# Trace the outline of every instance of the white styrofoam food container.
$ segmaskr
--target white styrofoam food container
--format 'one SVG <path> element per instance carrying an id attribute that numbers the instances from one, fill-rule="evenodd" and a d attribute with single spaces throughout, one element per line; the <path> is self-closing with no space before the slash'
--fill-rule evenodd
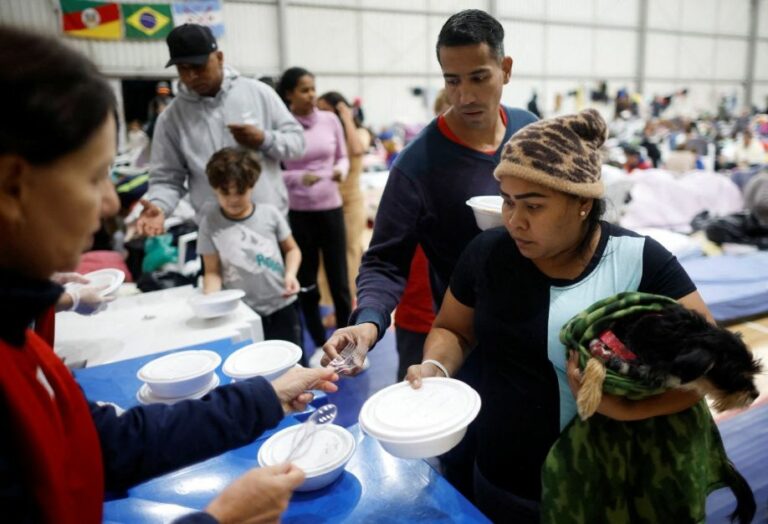
<path id="1" fill-rule="evenodd" d="M 182 400 L 193 399 L 198 399 L 203 397 L 218 386 L 220 382 L 218 375 L 214 373 L 211 382 L 202 389 L 187 396 L 181 397 L 170 397 L 172 398 L 160 397 L 154 395 L 148 384 L 144 383 L 137 392 L 136 397 L 139 403 L 146 405 L 154 404 L 158 403 L 170 405 L 174 404 Z"/>
<path id="2" fill-rule="evenodd" d="M 478 392 L 459 380 L 437 377 L 423 379 L 421 388 L 414 390 L 408 382 L 401 382 L 379 391 L 366 401 L 360 412 L 359 423 L 364 432 L 376 439 L 388 453 L 401 458 L 425 458 L 440 455 L 452 449 L 463 437 L 469 424 L 479 413 L 481 402 Z"/>
<path id="3" fill-rule="evenodd" d="M 261 376 L 270 381 L 280 376 L 300 361 L 303 352 L 300 347 L 290 342 L 281 340 L 268 340 L 248 345 L 232 353 L 225 361 L 222 370 L 226 375 L 236 380 L 240 380 L 257 376 Z"/>
<path id="4" fill-rule="evenodd" d="M 96 287 L 103 288 L 98 292 L 101 296 L 105 297 L 115 293 L 125 280 L 125 273 L 118 269 L 110 268 L 106 268 L 81 275 L 89 281 L 87 284 L 83 284 L 74 282 L 70 282 L 65 285 L 66 288 Z"/>
<path id="5" fill-rule="evenodd" d="M 157 358 L 144 365 L 137 373 L 137 377 L 147 384 L 153 396 L 161 398 L 176 398 L 187 397 L 196 393 L 203 389 L 211 383 L 216 369 L 221 362 L 221 358 L 217 353 L 207 350 L 188 350 L 174 353 Z"/>
<path id="6" fill-rule="evenodd" d="M 197 295 L 189 299 L 188 303 L 191 306 L 194 313 L 198 318 L 207 319 L 219 317 L 231 313 L 236 309 L 240 299 L 245 296 L 245 292 L 241 290 L 233 289 L 206 294 Z"/>
<path id="7" fill-rule="evenodd" d="M 305 481 L 298 487 L 296 491 L 310 491 L 322 488 L 332 483 L 343 473 L 346 465 L 353 455 L 356 448 L 356 442 L 353 435 L 343 427 L 333 424 L 319 425 L 308 445 L 297 455 L 292 459 L 292 463 L 305 472 Z M 289 456 L 294 439 L 294 433 L 302 430 L 301 425 L 294 425 L 276 433 L 268 439 L 259 450 L 257 458 L 260 466 L 270 466 L 284 463 L 285 459 Z"/>
<path id="8" fill-rule="evenodd" d="M 489 195 L 487 196 L 475 196 L 466 201 L 466 204 L 472 208 L 478 228 L 484 230 L 504 225 L 502 213 L 502 207 L 503 201 L 501 196 L 495 195 Z"/>

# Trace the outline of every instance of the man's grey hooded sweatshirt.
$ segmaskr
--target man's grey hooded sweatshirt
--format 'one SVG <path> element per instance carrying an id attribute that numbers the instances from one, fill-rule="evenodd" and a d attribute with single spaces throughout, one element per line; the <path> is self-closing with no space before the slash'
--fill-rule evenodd
<path id="1" fill-rule="evenodd" d="M 233 69 L 225 68 L 221 90 L 213 97 L 200 96 L 179 82 L 180 93 L 158 117 L 151 147 L 150 174 L 148 199 L 162 209 L 166 216 L 171 214 L 188 189 L 198 224 L 207 203 L 216 202 L 215 195 L 207 180 L 205 166 L 212 155 L 224 147 L 238 146 L 226 124 L 231 123 L 251 123 L 265 132 L 265 140 L 260 148 L 262 172 L 253 192 L 253 202 L 274 204 L 285 216 L 288 211 L 288 197 L 280 166 L 280 160 L 300 158 L 304 152 L 304 138 L 302 128 L 273 89 L 260 81 L 242 77 Z"/>

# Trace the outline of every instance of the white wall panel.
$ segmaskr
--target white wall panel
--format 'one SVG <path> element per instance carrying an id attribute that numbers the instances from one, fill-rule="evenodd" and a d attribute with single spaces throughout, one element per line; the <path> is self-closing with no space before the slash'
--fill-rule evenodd
<path id="1" fill-rule="evenodd" d="M 635 26 L 638 22 L 639 5 L 637 0 L 596 0 L 595 7 L 595 21 L 600 23 L 622 25 L 628 25 Z"/>
<path id="2" fill-rule="evenodd" d="M 681 6 L 680 29 L 687 31 L 693 31 L 711 33 L 715 32 L 717 12 L 717 0 L 681 0 Z"/>
<path id="3" fill-rule="evenodd" d="M 595 54 L 593 73 L 599 77 L 620 76 L 634 76 L 636 72 L 635 67 L 635 61 L 637 45 L 637 33 L 633 31 L 605 30 L 600 29 L 594 31 L 595 42 L 594 49 Z"/>
<path id="4" fill-rule="evenodd" d="M 676 30 L 680 28 L 680 23 L 681 5 L 679 1 L 659 0 L 648 0 L 648 17 L 647 22 L 649 28 Z"/>
<path id="5" fill-rule="evenodd" d="M 726 93 L 730 91 L 729 87 L 706 82 L 685 82 L 682 86 L 688 88 L 688 98 L 690 105 L 697 113 L 702 112 L 716 108 L 721 93 Z"/>
<path id="6" fill-rule="evenodd" d="M 427 70 L 429 73 L 441 75 L 442 74 L 436 54 L 435 48 L 440 31 L 447 19 L 443 16 L 429 16 L 427 19 L 426 50 Z"/>
<path id="7" fill-rule="evenodd" d="M 279 73 L 278 29 L 277 10 L 276 6 L 262 5 L 250 5 L 239 3 L 224 3 L 225 35 L 221 40 L 220 47 L 224 52 L 226 62 L 231 64 L 243 72 L 258 75 Z"/>
<path id="8" fill-rule="evenodd" d="M 758 36 L 765 38 L 768 38 L 768 0 L 760 0 L 759 4 L 758 17 Z"/>
<path id="9" fill-rule="evenodd" d="M 513 73 L 517 73 L 529 75 L 534 74 L 543 74 L 545 70 L 545 25 L 521 22 L 504 22 L 505 32 L 505 53 L 513 58 Z"/>
<path id="10" fill-rule="evenodd" d="M 678 55 L 679 41 L 680 37 L 668 34 L 649 32 L 646 42 L 645 60 L 645 64 L 644 68 L 646 77 L 655 78 L 676 78 L 678 73 Z"/>
<path id="11" fill-rule="evenodd" d="M 424 11 L 427 7 L 427 0 L 387 0 L 385 3 L 380 0 L 359 0 L 359 4 L 361 7 L 374 8 L 385 8 L 405 10 L 415 10 Z"/>
<path id="12" fill-rule="evenodd" d="M 765 112 L 768 112 L 768 82 L 756 82 L 754 86 L 753 93 L 752 103 Z"/>
<path id="13" fill-rule="evenodd" d="M 381 13 L 362 13 L 363 56 L 363 71 L 377 73 L 418 73 L 422 74 L 428 71 L 428 48 L 430 44 L 426 41 L 428 19 L 422 15 L 389 14 Z"/>
<path id="14" fill-rule="evenodd" d="M 584 75 L 590 74 L 593 68 L 592 59 L 593 51 L 592 46 L 593 32 L 586 28 L 561 26 L 549 26 L 546 35 L 546 43 L 548 51 L 546 59 L 547 70 L 550 74 L 565 75 L 569 74 Z"/>
<path id="15" fill-rule="evenodd" d="M 324 71 L 347 72 L 353 73 L 358 71 L 358 58 L 359 54 L 357 34 L 357 13 L 347 10 L 341 10 L 295 7 L 287 7 L 287 24 L 289 33 L 287 58 L 289 66 L 301 66 L 318 73 Z"/>
<path id="16" fill-rule="evenodd" d="M 755 65 L 755 80 L 768 80 L 768 42 L 764 41 L 757 42 L 756 50 Z"/>
<path id="17" fill-rule="evenodd" d="M 479 9 L 487 11 L 489 9 L 488 5 L 488 1 L 484 0 L 427 0 L 427 7 L 430 12 L 455 13 L 467 9 Z M 508 0 L 502 0 L 501 4 L 510 1 Z"/>
<path id="18" fill-rule="evenodd" d="M 717 14 L 715 18 L 716 25 L 715 30 L 719 33 L 748 36 L 749 26 L 749 18 L 750 0 L 719 0 Z M 768 6 L 765 0 L 762 0 L 764 6 Z"/>
<path id="19" fill-rule="evenodd" d="M 646 91 L 645 96 L 647 100 L 651 100 L 655 96 L 668 96 L 682 87 L 675 82 L 660 82 L 648 81 L 646 84 Z"/>
<path id="20" fill-rule="evenodd" d="M 18 0 L 10 1 L 0 1 L 0 21 L 11 23 L 15 26 L 36 30 L 42 30 L 48 32 L 59 32 L 59 20 L 58 15 L 54 13 L 53 5 L 48 0 L 28 0 L 24 2 Z"/>
<path id="21" fill-rule="evenodd" d="M 350 76 L 339 77 L 333 76 L 319 75 L 315 78 L 317 97 L 329 91 L 336 91 L 341 93 L 351 104 L 355 97 L 362 96 L 362 86 L 359 78 Z M 366 100 L 363 98 L 363 106 L 366 110 L 365 104 Z"/>
<path id="22" fill-rule="evenodd" d="M 717 79 L 732 79 L 737 80 L 744 79 L 746 75 L 746 64 L 747 44 L 747 40 L 741 40 L 721 38 L 716 41 L 715 60 L 713 77 Z"/>
<path id="23" fill-rule="evenodd" d="M 422 78 L 406 79 L 402 78 L 366 77 L 362 79 L 362 91 L 366 121 L 378 128 L 379 126 L 395 122 L 413 123 L 426 122 L 431 119 L 431 107 L 425 105 L 424 98 L 411 95 L 411 90 L 415 87 L 424 87 L 428 83 Z"/>
<path id="24" fill-rule="evenodd" d="M 329 6 L 348 7 L 354 7 L 358 5 L 358 0 L 299 0 L 303 4 L 309 4 Z"/>
<path id="25" fill-rule="evenodd" d="M 552 20 L 565 21 L 575 21 L 588 22 L 593 20 L 594 16 L 594 0 L 547 0 L 547 17 Z"/>
<path id="26" fill-rule="evenodd" d="M 505 105 L 525 109 L 534 91 L 538 94 L 537 104 L 540 111 L 544 111 L 545 100 L 543 82 L 539 80 L 517 79 L 513 73 L 510 83 L 505 86 L 502 96 L 502 103 Z"/>
<path id="27" fill-rule="evenodd" d="M 704 79 L 709 79 L 713 77 L 714 69 L 713 65 L 714 61 L 714 46 L 715 42 L 712 38 L 684 36 L 680 37 L 679 60 L 679 78 Z"/>
<path id="28" fill-rule="evenodd" d="M 501 17 L 516 17 L 542 19 L 546 16 L 546 1 L 514 0 L 503 0 L 497 3 L 498 15 Z"/>

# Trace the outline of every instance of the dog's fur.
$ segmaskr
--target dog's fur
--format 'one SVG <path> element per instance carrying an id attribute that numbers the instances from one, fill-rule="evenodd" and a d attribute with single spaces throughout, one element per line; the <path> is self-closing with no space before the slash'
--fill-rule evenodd
<path id="1" fill-rule="evenodd" d="M 637 355 L 636 365 L 648 365 L 647 382 L 661 386 L 694 389 L 713 399 L 715 409 L 719 411 L 750 405 L 757 397 L 758 393 L 753 377 L 762 370 L 759 361 L 755 360 L 739 335 L 710 323 L 701 315 L 680 305 L 670 305 L 658 314 L 643 313 L 619 319 L 609 327 L 628 349 Z M 600 403 L 604 375 L 594 368 L 597 363 L 593 357 L 588 361 L 577 400 L 580 416 L 585 419 L 592 415 Z"/>
<path id="2" fill-rule="evenodd" d="M 758 397 L 758 392 L 754 384 L 754 376 L 761 371 L 760 362 L 754 359 L 740 336 L 710 323 L 699 314 L 675 303 L 657 314 L 642 313 L 617 320 L 609 328 L 626 347 L 638 357 L 632 365 L 647 366 L 644 380 L 654 385 L 696 390 L 713 398 L 715 410 L 720 411 L 749 405 Z M 606 367 L 602 360 L 593 357 L 588 360 L 582 376 L 582 383 L 577 400 L 579 414 L 584 421 L 595 412 L 602 398 L 602 388 L 606 373 Z M 731 486 L 737 499 L 737 507 L 730 517 L 732 521 L 738 519 L 742 523 L 751 522 L 756 509 L 754 497 L 746 480 L 736 470 Z"/>

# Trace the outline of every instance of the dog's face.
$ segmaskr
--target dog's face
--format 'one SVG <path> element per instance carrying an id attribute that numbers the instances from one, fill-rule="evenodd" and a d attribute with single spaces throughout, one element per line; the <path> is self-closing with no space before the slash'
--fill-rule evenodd
<path id="1" fill-rule="evenodd" d="M 747 406 L 758 397 L 759 393 L 754 383 L 754 376 L 762 371 L 759 361 L 753 358 L 740 336 L 723 329 L 717 328 L 723 335 L 713 340 L 714 364 L 704 377 L 706 381 L 710 382 L 713 389 L 708 392 L 714 402 L 714 406 L 718 411 Z"/>
<path id="2" fill-rule="evenodd" d="M 702 316 L 681 306 L 673 306 L 656 315 L 647 315 L 627 319 L 627 323 L 616 328 L 622 332 L 626 346 L 638 355 L 639 359 L 651 367 L 652 375 L 666 379 L 669 384 L 677 379 L 685 387 L 694 388 L 712 397 L 717 411 L 747 406 L 759 395 L 754 383 L 754 376 L 761 371 L 760 363 L 754 358 L 740 336 L 720 327 L 711 324 Z"/>

